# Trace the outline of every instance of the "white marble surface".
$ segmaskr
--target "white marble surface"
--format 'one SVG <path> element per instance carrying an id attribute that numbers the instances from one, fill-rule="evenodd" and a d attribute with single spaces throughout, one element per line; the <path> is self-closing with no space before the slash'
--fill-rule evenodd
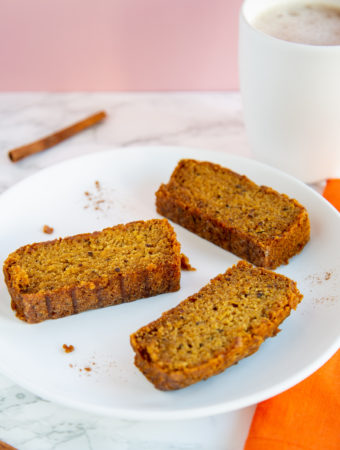
<path id="1" fill-rule="evenodd" d="M 216 150 L 246 156 L 250 155 L 243 127 L 241 103 L 239 93 L 171 93 L 167 94 L 147 93 L 143 94 L 93 93 L 0 93 L 0 193 L 22 179 L 50 165 L 73 157 L 114 147 L 138 145 L 175 145 Z M 0 439 L 22 450 L 56 449 L 61 450 L 80 449 L 84 450 L 129 449 L 168 450 L 172 449 L 223 450 L 242 450 L 255 406 L 231 413 L 193 420 L 163 422 L 127 421 L 76 411 L 40 398 L 22 388 L 0 374 Z M 30 157 L 14 164 L 9 161 L 7 153 L 11 148 L 25 144 L 81 119 L 92 113 L 103 109 L 107 111 L 108 117 L 103 123 L 84 132 L 45 152 Z"/>

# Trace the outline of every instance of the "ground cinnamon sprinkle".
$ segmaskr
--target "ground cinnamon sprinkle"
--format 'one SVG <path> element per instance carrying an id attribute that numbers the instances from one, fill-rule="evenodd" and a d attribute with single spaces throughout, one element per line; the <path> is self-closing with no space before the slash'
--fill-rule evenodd
<path id="1" fill-rule="evenodd" d="M 330 296 L 326 297 L 323 297 L 315 299 L 314 300 L 316 304 L 326 304 L 330 305 L 331 304 L 335 304 L 338 300 L 339 299 L 335 296 Z"/>
<path id="2" fill-rule="evenodd" d="M 47 225 L 44 225 L 43 228 L 43 232 L 47 234 L 52 234 L 54 230 L 54 228 Z"/>
<path id="3" fill-rule="evenodd" d="M 77 370 L 79 372 L 79 376 L 83 376 L 85 375 L 90 376 L 90 372 L 96 373 L 95 367 L 90 367 L 92 366 L 90 365 L 95 366 L 96 363 L 94 362 L 88 362 L 88 365 L 84 367 L 79 367 L 79 365 L 70 363 L 68 366 L 73 369 Z M 0 449 L 1 450 L 1 447 Z"/>
<path id="4" fill-rule="evenodd" d="M 69 345 L 63 344 L 63 348 L 65 352 L 66 353 L 70 353 L 74 351 L 74 347 L 73 345 Z"/>
<path id="5" fill-rule="evenodd" d="M 110 208 L 112 201 L 111 202 L 109 198 L 106 198 L 107 196 L 104 189 L 102 188 L 101 183 L 97 180 L 94 181 L 94 187 L 95 185 L 96 192 L 85 191 L 84 194 L 87 200 L 87 204 L 84 206 L 84 210 L 85 209 L 91 208 L 90 207 L 96 211 L 100 211 L 105 212 L 105 210 L 110 209 Z"/>
<path id="6" fill-rule="evenodd" d="M 311 281 L 313 283 L 320 284 L 325 281 L 329 281 L 330 280 L 332 276 L 332 272 L 330 271 L 329 271 L 322 273 L 318 273 L 312 274 L 306 277 L 306 279 Z"/>

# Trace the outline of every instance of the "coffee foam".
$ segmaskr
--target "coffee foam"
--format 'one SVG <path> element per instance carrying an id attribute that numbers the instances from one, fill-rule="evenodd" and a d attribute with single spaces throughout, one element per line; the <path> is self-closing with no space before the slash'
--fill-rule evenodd
<path id="1" fill-rule="evenodd" d="M 295 3 L 282 3 L 263 12 L 254 19 L 252 25 L 257 29 L 267 34 L 280 39 L 293 42 L 314 45 L 340 45 L 340 7 L 318 3 L 297 2 Z"/>

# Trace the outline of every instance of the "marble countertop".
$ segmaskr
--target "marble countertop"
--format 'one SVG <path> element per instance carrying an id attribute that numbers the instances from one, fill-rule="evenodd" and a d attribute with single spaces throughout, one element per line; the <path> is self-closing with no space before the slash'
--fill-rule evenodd
<path id="1" fill-rule="evenodd" d="M 116 147 L 139 145 L 174 145 L 215 150 L 245 156 L 250 156 L 243 124 L 241 102 L 239 92 L 224 93 L 4 93 L 0 94 L 0 193 L 22 179 L 56 163 L 74 157 Z M 129 421 L 100 416 L 71 409 L 43 399 L 17 385 L 11 380 L 0 374 L 0 439 L 21 450 L 56 449 L 60 450 L 129 449 L 168 450 L 172 449 L 223 450 L 242 450 L 255 408 L 255 405 L 235 412 L 205 418 L 177 421 Z M 8 150 L 35 140 L 75 122 L 99 110 L 105 110 L 109 117 L 101 124 L 85 131 L 47 151 L 27 158 L 15 164 L 10 161 L 7 155 Z"/>

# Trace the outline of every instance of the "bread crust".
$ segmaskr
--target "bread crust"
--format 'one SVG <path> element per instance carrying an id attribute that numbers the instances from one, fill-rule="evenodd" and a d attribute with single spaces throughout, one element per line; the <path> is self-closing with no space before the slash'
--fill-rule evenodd
<path id="1" fill-rule="evenodd" d="M 167 218 L 226 250 L 258 266 L 273 269 L 288 262 L 289 258 L 300 252 L 309 240 L 310 236 L 310 224 L 308 214 L 305 208 L 294 199 L 290 199 L 287 195 L 278 193 L 269 187 L 263 186 L 259 187 L 263 193 L 289 201 L 292 208 L 296 208 L 299 212 L 295 220 L 288 224 L 285 231 L 267 239 L 261 239 L 233 225 L 228 221 L 228 217 L 220 218 L 207 213 L 204 207 L 200 207 L 200 200 L 187 197 L 177 179 L 177 175 L 181 170 L 184 174 L 186 164 L 190 163 L 198 166 L 202 164 L 210 166 L 212 171 L 221 171 L 227 178 L 231 173 L 241 183 L 257 186 L 251 180 L 219 165 L 205 162 L 203 163 L 192 160 L 181 160 L 175 169 L 168 184 L 162 184 L 156 193 L 156 204 L 157 212 Z"/>
<path id="2" fill-rule="evenodd" d="M 11 297 L 11 307 L 16 313 L 17 317 L 29 323 L 37 323 L 49 319 L 55 319 L 89 310 L 118 304 L 156 295 L 167 292 L 177 291 L 180 287 L 180 270 L 181 264 L 180 247 L 173 229 L 168 222 L 164 220 L 164 232 L 168 234 L 167 237 L 171 243 L 173 255 L 171 262 L 161 262 L 157 264 L 147 264 L 143 267 L 138 267 L 131 270 L 124 270 L 89 281 L 81 281 L 77 284 L 69 285 L 47 291 L 29 292 L 22 285 L 22 274 L 19 274 L 20 268 L 20 253 L 29 252 L 66 240 L 71 243 L 75 240 L 96 238 L 102 232 L 87 233 L 49 241 L 23 246 L 8 256 L 4 264 L 3 269 L 6 284 Z M 111 228 L 126 233 L 127 226 L 139 223 L 144 224 L 143 220 L 124 225 L 118 225 Z M 145 223 L 150 224 L 160 220 L 154 219 Z M 103 232 L 111 229 L 107 228 Z"/>
<path id="3" fill-rule="evenodd" d="M 273 273 L 273 277 L 289 280 L 285 299 L 275 306 L 270 313 L 270 319 L 265 318 L 254 326 L 250 326 L 246 333 L 242 332 L 226 347 L 221 347 L 219 351 L 215 353 L 213 357 L 196 365 L 173 370 L 167 365 L 161 362 L 152 360 L 147 348 L 144 344 L 143 336 L 147 335 L 162 327 L 171 320 L 173 314 L 182 309 L 184 305 L 194 301 L 198 294 L 191 295 L 174 308 L 162 314 L 160 318 L 143 327 L 130 336 L 130 341 L 135 353 L 135 364 L 145 376 L 157 389 L 166 391 L 180 389 L 223 372 L 227 368 L 257 351 L 266 338 L 274 336 L 280 331 L 278 327 L 282 321 L 290 315 L 291 309 L 295 309 L 302 297 L 296 286 L 295 282 L 281 275 Z M 218 283 L 235 270 L 247 270 L 250 264 L 241 260 L 235 267 L 228 269 L 226 273 L 215 277 L 209 284 Z M 268 270 L 261 268 L 253 268 L 259 272 Z"/>

